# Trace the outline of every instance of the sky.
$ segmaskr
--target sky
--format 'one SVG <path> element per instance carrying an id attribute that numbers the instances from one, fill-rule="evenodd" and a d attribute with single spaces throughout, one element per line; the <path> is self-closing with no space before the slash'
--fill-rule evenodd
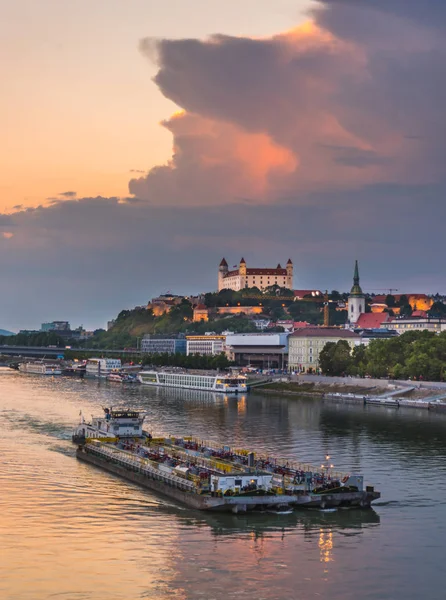
<path id="1" fill-rule="evenodd" d="M 244 256 L 249 266 L 272 266 L 293 258 L 295 288 L 349 289 L 355 258 L 360 262 L 361 284 L 365 291 L 445 292 L 444 253 L 446 124 L 443 115 L 446 98 L 446 5 L 443 0 L 274 0 L 94 0 L 15 0 L 0 0 L 0 69 L 2 88 L 0 95 L 0 265 L 0 329 L 36 329 L 43 321 L 70 320 L 73 326 L 102 327 L 122 309 L 145 304 L 151 297 L 164 292 L 191 294 L 216 289 L 218 263 L 224 255 L 231 266 Z"/>

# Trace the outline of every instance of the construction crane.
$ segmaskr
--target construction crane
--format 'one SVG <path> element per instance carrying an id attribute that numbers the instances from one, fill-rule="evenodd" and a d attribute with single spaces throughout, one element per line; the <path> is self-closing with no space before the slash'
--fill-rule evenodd
<path id="1" fill-rule="evenodd" d="M 393 292 L 398 292 L 399 290 L 395 288 L 377 288 L 372 291 L 387 291 L 391 296 Z"/>

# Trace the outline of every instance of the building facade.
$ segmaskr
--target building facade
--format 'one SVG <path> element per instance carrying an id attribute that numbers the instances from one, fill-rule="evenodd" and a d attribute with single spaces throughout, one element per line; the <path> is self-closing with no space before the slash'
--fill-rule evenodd
<path id="1" fill-rule="evenodd" d="M 199 354 L 202 355 L 209 355 L 214 356 L 220 354 L 225 351 L 225 347 L 226 335 L 208 335 L 191 335 L 186 337 L 187 344 L 186 351 L 187 355 Z"/>
<path id="2" fill-rule="evenodd" d="M 353 325 L 356 324 L 361 314 L 365 313 L 365 297 L 360 286 L 360 283 L 358 262 L 356 259 L 354 273 L 353 284 L 348 300 L 348 315 L 349 323 Z"/>
<path id="3" fill-rule="evenodd" d="M 319 368 L 319 355 L 326 343 L 331 342 L 337 343 L 340 340 L 346 340 L 352 348 L 361 341 L 360 335 L 349 330 L 332 327 L 308 327 L 297 330 L 288 337 L 288 364 L 289 370 L 300 372 L 316 372 Z"/>
<path id="4" fill-rule="evenodd" d="M 53 321 L 55 322 L 43 323 L 42 322 L 41 327 L 40 331 L 43 332 L 52 332 L 69 331 L 71 330 L 70 323 L 67 321 Z"/>
<path id="5" fill-rule="evenodd" d="M 395 318 L 381 325 L 381 327 L 389 330 L 393 330 L 400 334 L 402 334 L 408 331 L 419 331 L 426 330 L 435 333 L 439 333 L 442 331 L 446 330 L 446 319 L 436 318 Z"/>
<path id="6" fill-rule="evenodd" d="M 248 333 L 227 335 L 226 340 L 226 352 L 228 359 L 234 361 L 241 366 L 247 366 L 262 369 L 286 369 L 287 365 L 288 345 L 288 333 L 283 332 L 279 333 Z"/>
<path id="7" fill-rule="evenodd" d="M 148 335 L 145 335 L 141 341 L 141 352 L 149 354 L 159 354 L 163 353 L 172 354 L 185 354 L 187 347 L 185 336 Z"/>
<path id="8" fill-rule="evenodd" d="M 279 262 L 276 268 L 248 268 L 245 260 L 242 258 L 237 269 L 233 270 L 229 270 L 226 260 L 223 258 L 219 266 L 218 275 L 218 291 L 225 289 L 230 289 L 236 291 L 246 288 L 256 287 L 262 291 L 267 288 L 274 285 L 290 289 L 293 289 L 293 265 L 291 259 L 288 260 L 285 268 L 282 268 Z"/>

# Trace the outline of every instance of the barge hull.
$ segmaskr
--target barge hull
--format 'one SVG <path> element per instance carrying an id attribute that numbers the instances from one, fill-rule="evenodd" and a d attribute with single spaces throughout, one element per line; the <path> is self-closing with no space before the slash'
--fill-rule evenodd
<path id="1" fill-rule="evenodd" d="M 77 459 L 93 465 L 157 493 L 175 500 L 191 508 L 201 510 L 238 513 L 258 509 L 278 509 L 294 507 L 299 508 L 329 508 L 341 506 L 354 506 L 364 508 L 370 507 L 372 501 L 380 497 L 380 492 L 349 492 L 333 494 L 314 494 L 263 496 L 243 496 L 219 497 L 197 494 L 186 491 L 137 471 L 133 470 L 94 454 L 85 451 L 85 446 L 79 446 L 76 452 Z"/>

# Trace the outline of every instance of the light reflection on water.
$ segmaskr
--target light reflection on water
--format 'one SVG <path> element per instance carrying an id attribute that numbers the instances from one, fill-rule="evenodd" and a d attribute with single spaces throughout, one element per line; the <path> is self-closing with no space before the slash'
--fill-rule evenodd
<path id="1" fill-rule="evenodd" d="M 445 550 L 446 418 L 417 411 L 394 411 L 322 403 L 318 400 L 251 395 L 243 399 L 207 394 L 123 386 L 104 383 L 28 376 L 4 370 L 0 372 L 0 450 L 3 462 L 0 471 L 0 598 L 5 599 L 43 600 L 49 598 L 85 599 L 172 598 L 263 598 L 267 600 L 295 598 L 443 598 L 442 559 Z M 149 414 L 147 425 L 155 432 L 192 434 L 318 464 L 328 452 L 340 470 L 361 469 L 383 494 L 374 511 L 296 512 L 289 514 L 224 515 L 194 512 L 75 459 L 69 436 L 81 409 L 86 417 L 109 405 L 143 407 Z"/>

